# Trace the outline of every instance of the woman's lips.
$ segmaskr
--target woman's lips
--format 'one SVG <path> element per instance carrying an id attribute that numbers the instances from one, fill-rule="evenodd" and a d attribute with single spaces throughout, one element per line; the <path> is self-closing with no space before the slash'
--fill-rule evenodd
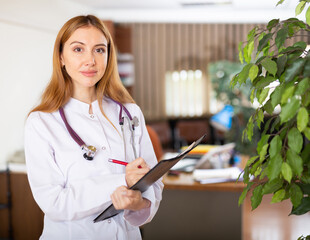
<path id="1" fill-rule="evenodd" d="M 87 77 L 92 77 L 96 75 L 97 71 L 81 71 L 82 74 Z"/>

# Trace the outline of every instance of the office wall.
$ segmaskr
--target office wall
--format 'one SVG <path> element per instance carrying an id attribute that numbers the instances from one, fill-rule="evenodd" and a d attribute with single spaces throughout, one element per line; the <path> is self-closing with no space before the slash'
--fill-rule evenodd
<path id="1" fill-rule="evenodd" d="M 211 84 L 208 78 L 207 68 L 209 63 L 224 60 L 239 62 L 238 51 L 238 46 L 240 41 L 246 41 L 248 32 L 255 26 L 263 27 L 266 23 L 253 23 L 249 24 L 245 23 L 227 23 L 223 24 L 211 23 L 192 23 L 188 24 L 184 23 L 132 23 L 128 24 L 122 24 L 132 29 L 132 50 L 135 61 L 135 82 L 133 90 L 133 94 L 134 98 L 141 108 L 147 120 L 162 119 L 166 118 L 165 107 L 165 75 L 167 71 L 195 70 L 200 69 L 205 76 L 204 94 L 206 95 L 206 112 L 210 113 Z M 296 38 L 289 41 L 305 41 L 310 43 L 310 33 L 303 33 Z"/>
<path id="2" fill-rule="evenodd" d="M 54 41 L 58 31 L 65 21 L 76 15 L 90 13 L 89 9 L 78 4 L 74 4 L 64 0 L 29 0 L 25 1 L 21 0 L 0 0 L 0 51 L 1 55 L 0 60 L 0 101 L 1 107 L 0 130 L 0 165 L 4 163 L 8 157 L 16 151 L 23 149 L 23 133 L 26 116 L 29 111 L 38 101 L 43 89 L 46 85 L 50 77 L 52 69 L 52 54 Z"/>

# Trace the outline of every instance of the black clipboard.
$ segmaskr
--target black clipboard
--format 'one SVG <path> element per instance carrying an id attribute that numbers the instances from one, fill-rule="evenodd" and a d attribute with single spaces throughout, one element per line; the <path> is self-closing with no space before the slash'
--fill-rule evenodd
<path id="1" fill-rule="evenodd" d="M 146 191 L 150 186 L 160 178 L 169 170 L 179 161 L 185 157 L 188 153 L 198 145 L 199 145 L 202 140 L 206 135 L 203 135 L 203 136 L 194 142 L 186 149 L 178 155 L 176 157 L 164 160 L 162 160 L 158 163 L 145 175 L 135 184 L 131 187 L 129 188 L 133 190 L 138 190 L 142 192 Z M 103 221 L 116 215 L 123 211 L 124 210 L 116 210 L 113 205 L 112 203 L 108 208 L 107 208 L 92 221 L 96 222 Z"/>

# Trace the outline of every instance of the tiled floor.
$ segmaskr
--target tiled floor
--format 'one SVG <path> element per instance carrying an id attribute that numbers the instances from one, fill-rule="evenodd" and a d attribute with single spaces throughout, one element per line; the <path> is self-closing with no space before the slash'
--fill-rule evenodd
<path id="1" fill-rule="evenodd" d="M 243 225 L 242 223 L 243 229 L 242 230 L 243 240 L 297 240 L 301 235 L 305 236 L 310 235 L 310 211 L 306 214 L 299 216 L 294 215 L 288 216 L 291 210 L 291 204 L 289 200 L 279 203 L 274 204 L 270 204 L 272 196 L 271 194 L 264 196 L 261 204 L 258 208 L 251 212 L 251 206 L 250 199 L 251 195 L 247 196 L 243 206 L 243 210 L 242 217 Z"/>

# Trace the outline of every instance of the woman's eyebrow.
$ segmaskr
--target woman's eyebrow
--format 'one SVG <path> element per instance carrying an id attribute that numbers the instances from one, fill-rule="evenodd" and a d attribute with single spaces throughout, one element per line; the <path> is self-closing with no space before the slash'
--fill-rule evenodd
<path id="1" fill-rule="evenodd" d="M 70 45 L 78 43 L 76 44 L 86 45 L 82 42 L 76 41 L 73 41 Z"/>
<path id="2" fill-rule="evenodd" d="M 85 45 L 85 43 L 77 41 L 73 41 L 70 45 L 74 44 L 78 44 Z M 107 47 L 107 44 L 103 43 L 99 43 L 99 44 L 94 45 L 97 46 L 102 46 Z"/>

